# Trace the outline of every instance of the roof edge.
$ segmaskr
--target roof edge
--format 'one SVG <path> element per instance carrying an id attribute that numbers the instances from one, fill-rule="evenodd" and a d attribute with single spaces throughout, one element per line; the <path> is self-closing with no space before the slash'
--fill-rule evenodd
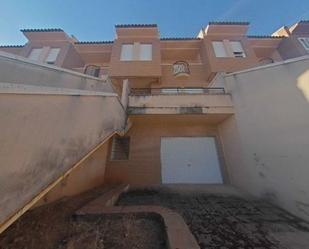
<path id="1" fill-rule="evenodd" d="M 157 26 L 157 24 L 116 24 L 115 27 L 118 28 L 156 28 Z"/>
<path id="2" fill-rule="evenodd" d="M 270 38 L 277 39 L 285 38 L 285 36 L 278 36 L 264 35 L 249 35 L 246 37 L 251 38 L 266 39 Z"/>
<path id="3" fill-rule="evenodd" d="M 24 47 L 24 45 L 0 45 L 0 48 L 20 48 Z"/>
<path id="4" fill-rule="evenodd" d="M 211 21 L 207 24 L 212 25 L 249 25 L 250 23 L 251 22 L 241 21 Z"/>
<path id="5" fill-rule="evenodd" d="M 176 40 L 180 41 L 185 40 L 201 40 L 201 38 L 195 37 L 164 37 L 159 39 L 162 41 L 171 41 Z"/>
<path id="6" fill-rule="evenodd" d="M 89 44 L 111 44 L 115 41 L 77 41 L 79 42 L 74 42 L 74 44 L 80 44 L 84 45 Z"/>
<path id="7" fill-rule="evenodd" d="M 24 32 L 65 32 L 60 28 L 44 28 L 40 29 L 22 29 L 19 31 Z"/>

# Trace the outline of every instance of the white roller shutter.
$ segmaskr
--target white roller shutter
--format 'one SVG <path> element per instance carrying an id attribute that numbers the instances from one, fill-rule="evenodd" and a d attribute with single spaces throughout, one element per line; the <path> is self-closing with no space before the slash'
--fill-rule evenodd
<path id="1" fill-rule="evenodd" d="M 222 41 L 213 41 L 212 43 L 213 47 L 216 57 L 228 57 L 224 44 Z"/>
<path id="2" fill-rule="evenodd" d="M 48 55 L 45 61 L 48 63 L 53 63 L 55 62 L 60 51 L 60 48 L 51 48 L 49 51 Z"/>
<path id="3" fill-rule="evenodd" d="M 123 61 L 132 61 L 133 59 L 133 44 L 123 44 L 121 48 L 121 53 L 120 60 Z"/>

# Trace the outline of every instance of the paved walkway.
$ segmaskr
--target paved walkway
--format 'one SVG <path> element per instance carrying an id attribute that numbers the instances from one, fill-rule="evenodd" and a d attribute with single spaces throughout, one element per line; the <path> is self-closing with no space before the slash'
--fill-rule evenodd
<path id="1" fill-rule="evenodd" d="M 283 210 L 263 201 L 255 199 L 240 192 L 230 187 L 223 186 L 183 185 L 133 189 L 129 192 L 122 195 L 118 201 L 118 205 L 160 205 L 171 209 L 182 215 L 196 238 L 201 248 L 218 248 L 222 249 L 227 248 L 276 248 L 309 249 L 309 224 L 288 213 Z"/>

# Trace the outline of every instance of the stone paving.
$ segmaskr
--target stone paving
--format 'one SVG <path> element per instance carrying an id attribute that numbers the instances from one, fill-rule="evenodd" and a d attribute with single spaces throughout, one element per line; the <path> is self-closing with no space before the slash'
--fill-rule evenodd
<path id="1" fill-rule="evenodd" d="M 171 209 L 182 215 L 198 242 L 201 248 L 218 248 L 222 249 L 229 248 L 281 248 L 302 249 L 309 248 L 309 225 L 302 220 L 264 201 L 255 199 L 239 194 L 232 194 L 225 191 L 195 191 L 191 188 L 188 192 L 185 188 L 161 187 L 135 189 L 121 195 L 117 205 L 160 205 Z"/>

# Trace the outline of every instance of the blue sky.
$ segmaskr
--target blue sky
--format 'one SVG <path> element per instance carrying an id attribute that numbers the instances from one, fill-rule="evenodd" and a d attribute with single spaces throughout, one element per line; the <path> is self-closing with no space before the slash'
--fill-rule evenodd
<path id="1" fill-rule="evenodd" d="M 111 0 L 107 1 L 99 0 L 24 0 L 1 0 L 0 11 L 0 44 L 23 44 L 27 41 L 19 30 L 23 28 L 62 28 L 69 34 L 73 34 L 80 40 L 114 40 L 114 25 L 132 23 L 155 23 L 159 25 L 161 37 L 189 37 L 196 36 L 201 27 L 206 25 L 210 21 L 247 21 L 251 22 L 249 34 L 270 34 L 282 25 L 290 25 L 301 19 L 309 19 L 309 0 L 211 0 Z"/>

